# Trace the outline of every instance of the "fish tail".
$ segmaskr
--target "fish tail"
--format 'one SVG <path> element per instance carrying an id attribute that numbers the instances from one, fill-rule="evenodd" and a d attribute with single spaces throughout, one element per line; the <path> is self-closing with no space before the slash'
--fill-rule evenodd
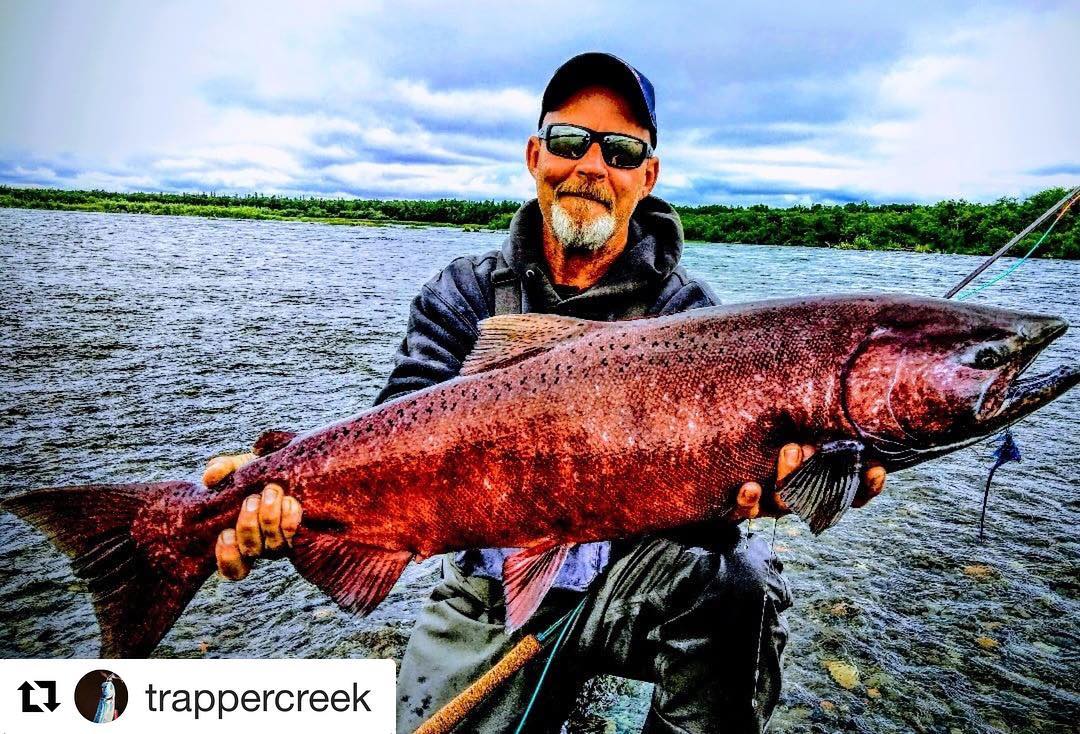
<path id="1" fill-rule="evenodd" d="M 45 533 L 57 547 L 71 557 L 73 574 L 86 581 L 101 629 L 103 657 L 146 657 L 165 635 L 214 568 L 213 546 L 209 543 L 203 556 L 152 551 L 170 548 L 167 535 L 174 531 L 167 523 L 149 524 L 160 537 L 145 543 L 136 541 L 131 527 L 142 510 L 173 495 L 185 499 L 201 489 L 184 481 L 135 484 L 88 485 L 35 490 L 0 501 L 0 509 L 17 515 Z"/>

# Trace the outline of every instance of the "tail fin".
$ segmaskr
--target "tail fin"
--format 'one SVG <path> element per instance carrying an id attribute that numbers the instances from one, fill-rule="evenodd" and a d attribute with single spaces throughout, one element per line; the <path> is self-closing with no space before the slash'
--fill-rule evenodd
<path id="1" fill-rule="evenodd" d="M 43 531 L 56 545 L 73 559 L 72 568 L 76 576 L 86 580 L 101 629 L 103 657 L 146 657 L 163 638 L 214 568 L 213 547 L 208 543 L 205 558 L 147 553 L 146 538 L 136 538 L 132 526 L 140 510 L 171 495 L 189 495 L 200 490 L 195 486 L 181 481 L 145 484 L 89 485 L 36 490 L 1 501 L 0 509 L 14 513 Z M 160 527 L 163 535 L 173 529 Z"/>

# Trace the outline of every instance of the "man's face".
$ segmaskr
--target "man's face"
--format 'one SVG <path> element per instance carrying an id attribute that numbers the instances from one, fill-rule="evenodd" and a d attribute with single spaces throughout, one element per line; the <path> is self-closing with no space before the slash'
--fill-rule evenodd
<path id="1" fill-rule="evenodd" d="M 596 251 L 614 237 L 621 237 L 624 244 L 631 215 L 639 202 L 653 190 L 659 171 L 659 160 L 653 156 L 636 169 L 625 169 L 608 166 L 595 142 L 581 159 L 574 160 L 552 155 L 541 140 L 534 136 L 529 139 L 526 152 L 527 165 L 536 182 L 538 200 L 546 223 L 566 250 Z M 598 132 L 624 133 L 648 141 L 650 132 L 637 122 L 628 102 L 614 91 L 604 87 L 586 87 L 571 97 L 558 109 L 548 112 L 542 124 L 563 123 L 576 124 Z"/>

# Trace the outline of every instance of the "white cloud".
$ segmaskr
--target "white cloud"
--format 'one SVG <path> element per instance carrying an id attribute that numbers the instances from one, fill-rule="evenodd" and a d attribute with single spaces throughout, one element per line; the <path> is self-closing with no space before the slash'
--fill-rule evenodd
<path id="1" fill-rule="evenodd" d="M 428 8 L 406 38 L 400 9 L 379 3 L 320 5 L 314 10 L 286 4 L 209 6 L 194 4 L 17 5 L 0 41 L 0 170 L 7 181 L 72 186 L 166 189 L 170 181 L 187 187 L 299 191 L 310 185 L 399 196 L 447 195 L 525 198 L 533 188 L 521 162 L 524 140 L 535 122 L 544 71 L 574 50 L 593 47 L 634 49 L 657 84 L 661 100 L 661 194 L 679 201 L 741 197 L 775 202 L 864 195 L 880 199 L 994 198 L 1070 183 L 1070 176 L 1035 176 L 1031 170 L 1080 164 L 1074 121 L 1080 117 L 1080 96 L 1072 93 L 1080 17 L 1075 5 L 964 11 L 833 8 L 770 19 L 755 3 L 742 3 L 732 17 L 746 33 L 727 27 L 720 56 L 705 8 L 659 20 L 651 44 L 634 44 L 595 25 L 545 42 L 518 11 L 493 4 L 467 10 Z M 841 41 L 850 36 L 862 44 L 837 51 L 822 42 L 823 33 Z M 503 34 L 483 44 L 478 20 L 487 19 Z M 889 38 L 888 55 L 871 46 L 879 38 Z M 844 31 L 851 11 L 859 27 Z M 519 40 L 503 37 L 517 27 Z"/>
<path id="2" fill-rule="evenodd" d="M 535 117 L 538 109 L 538 93 L 514 88 L 493 89 L 489 88 L 463 89 L 448 91 L 431 91 L 426 84 L 404 80 L 392 83 L 393 94 L 398 100 L 413 109 L 448 119 L 459 120 L 473 119 L 488 122 L 499 122 L 504 121 L 528 123 Z"/>
<path id="3" fill-rule="evenodd" d="M 782 123 L 764 126 L 781 137 L 791 133 L 794 142 L 745 146 L 700 146 L 698 130 L 673 141 L 662 153 L 674 163 L 695 172 L 671 188 L 693 188 L 695 180 L 722 180 L 736 190 L 740 185 L 817 192 L 861 192 L 879 199 L 928 200 L 959 197 L 986 199 L 1029 193 L 1054 185 L 1075 184 L 1075 175 L 1035 176 L 1030 170 L 1080 162 L 1080 138 L 1074 124 L 1080 117 L 1080 96 L 1071 92 L 1080 26 L 1080 14 L 1064 10 L 969 21 L 963 32 L 924 36 L 910 54 L 872 75 L 859 71 L 863 103 L 843 122 L 817 125 Z"/>

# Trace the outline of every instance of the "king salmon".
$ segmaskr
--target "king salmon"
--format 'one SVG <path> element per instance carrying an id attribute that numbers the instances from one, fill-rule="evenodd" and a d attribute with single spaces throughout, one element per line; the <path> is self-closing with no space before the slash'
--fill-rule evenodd
<path id="1" fill-rule="evenodd" d="M 739 485 L 752 480 L 773 490 L 777 451 L 791 441 L 820 447 L 779 487 L 782 500 L 818 533 L 837 522 L 853 500 L 864 466 L 879 461 L 890 473 L 955 450 L 1008 426 L 1080 383 L 1080 368 L 1073 364 L 1038 377 L 1021 377 L 1038 353 L 1068 328 L 1062 319 L 937 299 L 887 295 L 851 295 L 766 301 L 626 322 L 595 322 L 544 314 L 497 316 L 482 322 L 479 338 L 458 377 L 303 435 L 269 432 L 257 444 L 258 457 L 211 490 L 186 482 L 93 485 L 43 489 L 8 498 L 1 506 L 36 525 L 73 559 L 73 572 L 87 581 L 102 631 L 102 655 L 146 656 L 159 642 L 215 568 L 215 538 L 235 523 L 242 500 L 272 481 L 303 503 L 304 517 L 290 553 L 297 570 L 347 610 L 366 615 L 383 600 L 410 560 L 467 548 L 516 547 L 503 568 L 508 628 L 517 629 L 534 613 L 573 544 L 645 534 L 723 519 L 732 513 Z"/>

